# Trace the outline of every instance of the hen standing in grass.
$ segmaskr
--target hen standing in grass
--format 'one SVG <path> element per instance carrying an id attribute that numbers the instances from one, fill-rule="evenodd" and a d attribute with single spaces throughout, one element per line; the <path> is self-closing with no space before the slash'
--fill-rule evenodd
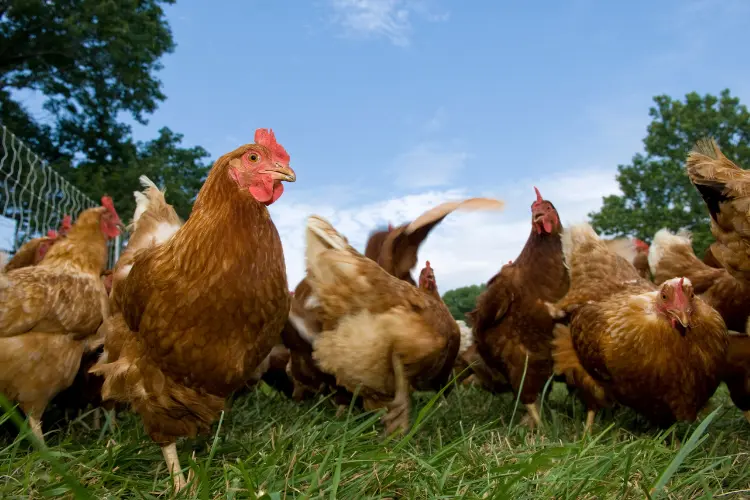
<path id="1" fill-rule="evenodd" d="M 720 315 L 693 293 L 693 287 L 686 278 L 674 278 L 665 282 L 659 287 L 641 277 L 631 263 L 611 251 L 588 224 L 580 224 L 565 231 L 561 237 L 565 261 L 570 273 L 570 289 L 567 295 L 549 310 L 556 316 L 570 315 L 570 326 L 556 325 L 554 355 L 556 373 L 565 376 L 569 384 L 579 389 L 588 411 L 586 429 L 592 428 L 596 410 L 616 401 L 635 410 L 659 425 L 670 425 L 677 420 L 693 421 L 720 383 L 720 372 L 727 346 L 726 327 Z"/>
<path id="2" fill-rule="evenodd" d="M 380 265 L 387 273 L 406 282 L 417 286 L 411 274 L 417 263 L 419 247 L 435 227 L 450 214 L 458 211 L 499 210 L 504 207 L 504 203 L 498 200 L 486 198 L 469 198 L 464 200 L 444 202 L 428 210 L 411 222 L 403 224 L 395 228 L 389 224 L 388 229 L 374 231 L 368 239 L 364 255 Z M 312 358 L 312 347 L 308 339 L 312 339 L 321 332 L 320 309 L 316 302 L 310 299 L 312 292 L 308 282 L 304 278 L 295 289 L 288 324 L 283 333 L 284 343 L 290 350 L 291 357 L 289 371 L 294 383 L 294 399 L 299 400 L 307 395 L 328 389 L 335 389 L 336 393 L 334 397 L 341 410 L 342 406 L 350 403 L 351 395 L 348 391 L 336 386 L 332 377 L 319 370 Z"/>
<path id="3" fill-rule="evenodd" d="M 742 169 L 724 155 L 714 140 L 704 139 L 698 142 L 688 158 L 686 168 L 689 178 L 703 198 L 711 218 L 711 231 L 716 240 L 707 251 L 704 259 L 710 265 L 718 264 L 736 280 L 737 286 L 744 290 L 750 286 L 750 191 L 750 172 Z M 737 330 L 744 333 L 730 335 L 728 351 L 723 377 L 729 389 L 732 400 L 744 413 L 750 422 L 750 336 L 750 320 L 744 327 Z M 728 278 L 722 277 L 721 282 L 728 282 Z M 740 313 L 745 309 L 737 309 Z"/>
<path id="4" fill-rule="evenodd" d="M 106 354 L 93 370 L 105 377 L 102 397 L 129 403 L 142 418 L 149 436 L 161 446 L 170 474 L 174 475 L 175 489 L 180 490 L 186 485 L 177 454 L 176 439 L 208 431 L 225 406 L 227 396 L 244 385 L 277 342 L 288 315 L 290 303 L 283 252 L 279 235 L 267 209 L 284 191 L 281 181 L 294 182 L 297 176 L 289 166 L 289 156 L 270 130 L 257 129 L 254 143 L 242 146 L 217 159 L 198 195 L 189 219 L 164 243 L 136 252 L 129 273 L 120 281 L 120 269 L 116 269 L 112 297 L 122 313 L 122 321 L 110 326 L 105 344 Z"/>
<path id="5" fill-rule="evenodd" d="M 548 378 L 552 375 L 551 341 L 554 322 L 542 302 L 558 300 L 567 292 L 569 281 L 563 262 L 559 235 L 562 229 L 558 213 L 552 203 L 542 198 L 536 187 L 536 199 L 531 206 L 531 233 L 521 253 L 515 261 L 504 266 L 499 273 L 489 280 L 486 290 L 478 297 L 476 309 L 467 315 L 472 325 L 478 352 L 486 364 L 483 368 L 490 376 L 484 378 L 490 387 L 503 388 L 506 379 L 528 411 L 526 421 L 530 426 L 541 425 L 538 399 Z"/>
<path id="6" fill-rule="evenodd" d="M 82 213 L 65 238 L 55 243 L 39 265 L 26 267 L 0 274 L 0 392 L 18 403 L 28 417 L 32 431 L 43 440 L 41 420 L 44 410 L 55 395 L 72 384 L 85 351 L 96 347 L 96 333 L 104 318 L 108 316 L 108 306 L 106 292 L 100 276 L 106 265 L 108 254 L 107 241 L 119 234 L 120 221 L 111 198 L 104 196 L 101 207 L 87 209 Z"/>
<path id="7" fill-rule="evenodd" d="M 460 341 L 458 326 L 445 305 L 433 289 L 421 290 L 406 282 L 392 276 L 374 262 L 353 249 L 333 227 L 320 217 L 310 216 L 307 226 L 307 279 L 312 291 L 307 300 L 317 303 L 321 332 L 313 340 L 313 358 L 321 370 L 334 376 L 338 384 L 353 392 L 359 387 L 367 410 L 385 407 L 389 410 L 384 417 L 386 432 L 405 431 L 409 423 L 410 393 L 412 387 L 418 390 L 439 390 L 449 379 Z M 425 284 L 429 285 L 429 277 L 423 274 Z"/>

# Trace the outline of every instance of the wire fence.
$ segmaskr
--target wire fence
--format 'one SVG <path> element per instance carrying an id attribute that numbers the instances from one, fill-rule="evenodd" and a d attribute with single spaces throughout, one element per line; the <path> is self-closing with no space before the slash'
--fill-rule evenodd
<path id="1" fill-rule="evenodd" d="M 22 245 L 31 239 L 45 235 L 49 229 L 57 230 L 65 215 L 70 215 L 74 222 L 81 211 L 100 205 L 94 201 L 65 179 L 30 149 L 27 145 L 4 126 L 1 126 L 0 172 L 0 250 L 13 254 Z M 120 253 L 121 239 L 118 237 L 109 243 L 109 268 L 113 267 Z"/>

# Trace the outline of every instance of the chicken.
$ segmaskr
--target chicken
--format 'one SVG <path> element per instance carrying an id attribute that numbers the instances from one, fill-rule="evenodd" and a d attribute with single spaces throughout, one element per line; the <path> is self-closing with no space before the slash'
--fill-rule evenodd
<path id="1" fill-rule="evenodd" d="M 739 333 L 733 332 L 729 335 L 726 359 L 724 364 L 722 379 L 726 384 L 733 402 L 744 414 L 745 418 L 750 422 L 750 336 L 745 333 Z"/>
<path id="2" fill-rule="evenodd" d="M 700 295 L 703 300 L 721 314 L 728 329 L 743 332 L 748 319 L 747 305 L 750 301 L 750 284 L 737 280 L 723 268 L 714 268 L 705 264 L 696 257 L 693 251 L 689 232 L 685 231 L 673 235 L 667 228 L 656 232 L 649 254 L 649 259 L 654 277 L 654 282 L 658 285 L 671 278 L 683 276 L 689 279 L 693 286 L 694 292 Z"/>
<path id="3" fill-rule="evenodd" d="M 13 270 L 0 276 L 0 303 L 4 305 L 0 311 L 0 392 L 18 403 L 28 417 L 32 430 L 39 439 L 43 439 L 41 417 L 50 400 L 58 393 L 72 384 L 85 351 L 97 348 L 96 332 L 108 312 L 107 295 L 100 277 L 108 258 L 107 240 L 119 235 L 120 220 L 115 210 L 111 198 L 104 196 L 101 207 L 87 209 L 82 213 L 65 238 L 58 241 L 50 248 L 43 261 L 36 265 Z"/>
<path id="4" fill-rule="evenodd" d="M 561 310 L 570 315 L 570 326 L 556 325 L 553 355 L 557 374 L 564 375 L 571 386 L 579 389 L 588 411 L 586 429 L 590 431 L 597 410 L 616 402 L 634 409 L 658 425 L 670 425 L 677 420 L 692 421 L 715 391 L 720 381 L 720 369 L 724 359 L 727 345 L 727 331 L 721 316 L 694 293 L 692 283 L 683 277 L 669 279 L 658 287 L 641 277 L 631 263 L 610 251 L 587 223 L 568 228 L 561 236 L 565 261 L 570 273 L 571 283 L 569 293 L 551 309 L 559 316 Z"/>
<path id="5" fill-rule="evenodd" d="M 294 182 L 297 176 L 289 166 L 289 156 L 270 129 L 257 129 L 254 143 L 241 146 L 216 161 L 198 195 L 189 218 L 167 241 L 135 252 L 131 268 L 116 266 L 111 302 L 118 309 L 108 323 L 104 354 L 92 372 L 105 376 L 102 397 L 128 404 L 142 417 L 148 435 L 160 445 L 176 490 L 181 490 L 186 485 L 177 454 L 176 439 L 207 432 L 224 408 L 226 397 L 245 384 L 276 343 L 287 319 L 290 303 L 281 241 L 267 209 L 285 191 L 281 181 Z"/>
<path id="6" fill-rule="evenodd" d="M 313 340 L 312 357 L 322 371 L 335 376 L 336 382 L 352 392 L 359 388 L 367 411 L 385 407 L 389 410 L 383 418 L 387 433 L 406 430 L 409 424 L 410 390 L 439 390 L 448 382 L 460 343 L 459 327 L 444 304 L 435 294 L 435 289 L 422 290 L 389 274 L 381 267 L 355 250 L 328 222 L 316 215 L 308 218 L 306 237 L 307 280 L 312 292 L 307 299 L 317 305 L 321 331 Z"/>
<path id="7" fill-rule="evenodd" d="M 64 215 L 59 231 L 49 230 L 46 236 L 33 239 L 27 242 L 18 249 L 11 260 L 4 266 L 5 272 L 24 267 L 36 265 L 43 259 L 52 245 L 61 238 L 65 237 L 71 226 L 71 215 Z"/>
<path id="8" fill-rule="evenodd" d="M 711 246 L 711 252 L 718 262 L 731 274 L 740 281 L 750 281 L 750 221 L 748 217 L 750 210 L 750 172 L 743 170 L 722 154 L 716 142 L 710 139 L 701 139 L 696 145 L 689 155 L 686 164 L 686 170 L 691 181 L 703 198 L 711 218 L 711 231 L 716 240 Z"/>
<path id="9" fill-rule="evenodd" d="M 552 203 L 544 199 L 535 187 L 536 199 L 531 206 L 531 234 L 516 261 L 505 265 L 487 284 L 487 289 L 478 297 L 476 307 L 468 316 L 473 326 L 474 341 L 487 369 L 496 374 L 490 377 L 497 389 L 502 389 L 506 379 L 529 413 L 524 421 L 531 427 L 541 424 L 538 398 L 552 372 L 551 344 L 554 321 L 547 312 L 544 301 L 558 301 L 568 290 L 568 276 L 563 264 L 561 245 L 559 234 L 562 229 L 558 213 Z"/>
<path id="10" fill-rule="evenodd" d="M 378 263 L 385 271 L 394 276 L 416 286 L 410 272 L 417 265 L 417 254 L 419 247 L 432 229 L 453 211 L 496 210 L 504 209 L 504 203 L 499 200 L 484 198 L 470 198 L 465 200 L 445 202 L 423 213 L 412 222 L 403 224 L 395 229 L 390 223 L 387 230 L 376 231 L 369 236 L 366 246 L 365 256 Z M 329 390 L 336 391 L 334 398 L 341 407 L 351 402 L 351 393 L 340 387 L 336 387 L 334 379 L 317 368 L 312 358 L 312 348 L 306 339 L 312 339 L 320 332 L 319 309 L 314 302 L 307 302 L 312 291 L 304 279 L 296 288 L 289 317 L 289 323 L 283 333 L 284 343 L 291 351 L 290 373 L 295 383 L 294 400 L 300 400 L 307 395 Z"/>

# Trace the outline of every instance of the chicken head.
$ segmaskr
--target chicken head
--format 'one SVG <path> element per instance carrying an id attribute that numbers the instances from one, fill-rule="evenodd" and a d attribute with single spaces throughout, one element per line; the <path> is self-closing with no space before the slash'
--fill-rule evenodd
<path id="1" fill-rule="evenodd" d="M 684 328 L 689 328 L 693 309 L 693 301 L 694 295 L 693 286 L 689 279 L 682 277 L 670 279 L 664 282 L 660 288 L 656 301 L 656 309 L 658 313 L 662 315 L 670 322 L 673 327 L 677 327 L 677 322 Z"/>
<path id="2" fill-rule="evenodd" d="M 550 234 L 555 230 L 559 230 L 560 223 L 558 215 L 556 210 L 552 203 L 543 199 L 538 189 L 534 187 L 536 195 L 536 200 L 531 204 L 532 218 L 532 224 L 538 235 L 543 233 Z"/>
<path id="3" fill-rule="evenodd" d="M 101 203 L 105 210 L 101 216 L 100 223 L 100 227 L 103 234 L 108 238 L 116 238 L 120 233 L 120 229 L 123 225 L 116 211 L 111 197 L 107 196 L 102 196 Z"/>
<path id="4" fill-rule="evenodd" d="M 433 292 L 437 292 L 437 286 L 434 271 L 431 266 L 429 261 L 426 261 L 425 266 L 420 272 L 419 281 L 419 288 L 428 291 Z"/>
<path id="5" fill-rule="evenodd" d="M 275 135 L 271 129 L 257 129 L 255 133 L 254 144 L 248 146 L 239 158 L 232 159 L 229 163 L 229 175 L 237 183 L 241 190 L 249 192 L 257 201 L 267 206 L 273 203 L 283 194 L 284 188 L 280 181 L 292 182 L 296 181 L 296 175 L 289 165 L 290 158 L 283 146 L 276 142 Z"/>

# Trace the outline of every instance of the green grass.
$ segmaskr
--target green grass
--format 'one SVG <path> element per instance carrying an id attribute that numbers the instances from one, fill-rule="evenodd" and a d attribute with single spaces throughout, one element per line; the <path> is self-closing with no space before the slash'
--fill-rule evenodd
<path id="1" fill-rule="evenodd" d="M 415 394 L 412 420 L 416 427 L 403 439 L 383 440 L 377 414 L 353 411 L 337 419 L 331 402 L 323 398 L 299 405 L 265 386 L 237 399 L 211 437 L 178 443 L 183 467 L 191 463 L 192 450 L 197 452 L 193 467 L 199 480 L 198 498 L 540 498 L 747 498 L 750 494 L 750 426 L 721 389 L 710 404 L 711 415 L 705 412 L 702 423 L 680 424 L 667 431 L 657 432 L 627 410 L 604 412 L 597 417 L 594 436 L 581 438 L 584 416 L 583 406 L 558 385 L 543 407 L 544 430 L 532 433 L 519 424 L 522 408 L 510 421 L 516 401 L 510 396 L 492 396 L 477 388 L 456 388 L 444 402 L 429 394 Z M 148 439 L 137 416 L 121 411 L 115 429 L 91 430 L 91 416 L 84 416 L 46 435 L 49 448 L 37 448 L 22 436 L 0 438 L 0 498 L 83 497 L 81 484 L 91 498 L 167 498 L 172 487 L 159 448 Z"/>

